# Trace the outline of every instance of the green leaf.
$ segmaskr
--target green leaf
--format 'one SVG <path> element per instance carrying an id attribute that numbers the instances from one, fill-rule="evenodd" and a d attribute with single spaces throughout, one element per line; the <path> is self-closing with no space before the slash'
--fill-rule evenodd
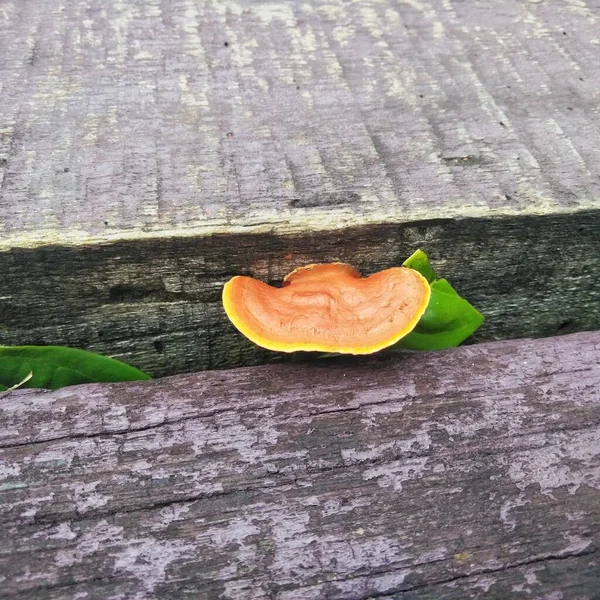
<path id="1" fill-rule="evenodd" d="M 413 331 L 389 349 L 436 350 L 454 347 L 459 345 L 477 330 L 484 321 L 484 316 L 478 311 L 466 300 L 460 297 L 451 285 L 444 278 L 431 283 L 431 298 L 425 313 Z"/>
<path id="2" fill-rule="evenodd" d="M 417 271 L 427 279 L 430 284 L 436 280 L 436 275 L 430 264 L 428 257 L 423 251 L 419 249 L 410 256 L 402 265 Z"/>
<path id="3" fill-rule="evenodd" d="M 23 382 L 23 387 L 54 389 L 66 386 L 84 383 L 148 380 L 150 376 L 137 369 L 119 361 L 97 354 L 73 348 L 56 346 L 0 346 L 0 391 L 5 391 L 11 387 Z M 27 381 L 23 381 L 31 371 L 34 375 Z"/>

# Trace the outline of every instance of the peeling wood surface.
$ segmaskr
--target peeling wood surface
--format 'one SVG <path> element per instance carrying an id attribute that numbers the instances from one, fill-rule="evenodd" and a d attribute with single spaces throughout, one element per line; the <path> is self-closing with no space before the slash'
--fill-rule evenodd
<path id="1" fill-rule="evenodd" d="M 398 264 L 420 246 L 431 254 L 442 271 L 489 318 L 478 339 L 537 336 L 600 328 L 600 176 L 600 111 L 600 10 L 596 2 L 551 0 L 490 2 L 360 0 L 291 1 L 205 0 L 3 0 L 0 13 L 0 344 L 60 344 L 86 348 L 120 358 L 157 375 L 277 360 L 243 341 L 227 323 L 219 302 L 220 287 L 228 277 L 244 272 L 276 283 L 287 271 L 306 262 L 341 260 L 352 262 L 366 273 Z"/>
<path id="2" fill-rule="evenodd" d="M 497 342 L 426 355 L 411 354 L 208 372 L 140 384 L 79 386 L 52 392 L 20 391 L 0 395 L 0 596 L 13 599 L 264 599 L 288 600 L 393 598 L 461 600 L 465 598 L 596 599 L 600 583 L 600 331 L 547 339 Z"/>

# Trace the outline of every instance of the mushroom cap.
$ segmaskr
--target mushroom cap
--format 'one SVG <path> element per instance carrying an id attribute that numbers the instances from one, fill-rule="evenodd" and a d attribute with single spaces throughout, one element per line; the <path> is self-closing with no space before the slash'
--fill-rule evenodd
<path id="1" fill-rule="evenodd" d="M 226 283 L 223 290 L 223 304 L 228 317 L 239 331 L 256 344 L 270 350 L 286 352 L 313 351 L 353 354 L 369 354 L 391 346 L 412 331 L 427 308 L 431 291 L 427 280 L 417 271 L 403 267 L 395 267 L 364 277 L 352 266 L 342 263 L 308 265 L 294 270 L 284 278 L 283 287 L 277 288 L 250 277 L 236 276 Z"/>

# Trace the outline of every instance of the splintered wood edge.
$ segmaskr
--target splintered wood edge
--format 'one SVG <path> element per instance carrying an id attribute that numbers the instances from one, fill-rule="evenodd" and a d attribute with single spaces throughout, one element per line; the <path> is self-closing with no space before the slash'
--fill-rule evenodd
<path id="1" fill-rule="evenodd" d="M 263 234 L 277 233 L 283 235 L 289 235 L 330 231 L 335 232 L 343 229 L 375 225 L 404 225 L 434 219 L 452 219 L 520 217 L 559 215 L 575 215 L 600 208 L 600 198 L 581 203 L 575 207 L 563 207 L 550 198 L 541 198 L 522 209 L 502 206 L 477 206 L 464 204 L 441 206 L 432 212 L 431 208 L 418 210 L 411 208 L 409 214 L 398 214 L 398 210 L 388 214 L 379 212 L 371 215 L 356 215 L 350 210 L 337 210 L 329 208 L 304 210 L 302 215 L 288 215 L 275 211 L 262 213 L 255 219 L 245 219 L 243 223 L 211 222 L 185 227 L 158 226 L 151 228 L 112 230 L 93 234 L 83 230 L 71 229 L 66 231 L 47 229 L 5 234 L 0 239 L 0 252 L 9 251 L 14 248 L 31 249 L 47 246 L 77 247 L 115 243 L 123 241 L 139 241 L 157 239 L 207 237 L 212 235 Z"/>

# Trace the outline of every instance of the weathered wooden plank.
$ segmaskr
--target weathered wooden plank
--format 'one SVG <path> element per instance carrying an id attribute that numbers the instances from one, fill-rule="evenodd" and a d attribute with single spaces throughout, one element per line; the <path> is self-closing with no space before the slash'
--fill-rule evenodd
<path id="1" fill-rule="evenodd" d="M 240 342 L 218 306 L 218 288 L 229 275 L 245 272 L 274 281 L 298 263 L 347 259 L 366 271 L 396 264 L 422 245 L 491 318 L 479 339 L 552 334 L 560 330 L 598 329 L 600 149 L 598 5 L 551 0 L 539 3 L 506 0 L 501 7 L 489 2 L 380 1 L 273 2 L 182 0 L 67 0 L 59 5 L 51 0 L 4 1 L 0 15 L 0 344 L 51 343 L 84 347 L 120 357 L 155 375 L 259 362 L 274 358 Z"/>
<path id="2" fill-rule="evenodd" d="M 279 285 L 284 275 L 296 266 L 313 262 L 337 260 L 357 265 L 366 274 L 401 263 L 419 246 L 427 250 L 439 275 L 446 277 L 488 318 L 475 339 L 537 336 L 600 328 L 600 213 L 585 213 L 574 222 L 560 216 L 525 219 L 518 223 L 511 220 L 440 220 L 420 225 L 344 230 L 332 237 L 328 234 L 294 237 L 272 235 L 230 236 L 118 244 L 83 249 L 46 248 L 42 251 L 18 250 L 0 255 L 3 290 L 0 299 L 0 342 L 4 344 L 60 344 L 82 347 L 120 358 L 157 376 L 197 370 L 277 360 L 277 355 L 261 349 L 246 341 L 229 323 L 221 306 L 221 288 L 234 274 L 250 274 Z"/>
<path id="3" fill-rule="evenodd" d="M 549 339 L 496 342 L 431 354 L 412 354 L 207 372 L 146 383 L 66 388 L 55 392 L 21 391 L 0 396 L 0 574 L 0 592 L 12 598 L 236 598 L 316 599 L 321 598 L 552 598 L 595 599 L 600 581 L 600 331 Z"/>
<path id="4" fill-rule="evenodd" d="M 508 0 L 501 8 L 486 2 L 401 2 L 377 1 L 275 2 L 176 0 L 166 3 L 155 0 L 70 0 L 59 6 L 52 0 L 4 1 L 2 18 L 3 196 L 0 208 L 4 248 L 38 245 L 42 240 L 62 244 L 194 232 L 231 232 L 233 227 L 304 231 L 347 225 L 446 217 L 570 211 L 598 207 L 599 117 L 598 6 L 577 7 L 555 0 L 538 4 Z"/>

